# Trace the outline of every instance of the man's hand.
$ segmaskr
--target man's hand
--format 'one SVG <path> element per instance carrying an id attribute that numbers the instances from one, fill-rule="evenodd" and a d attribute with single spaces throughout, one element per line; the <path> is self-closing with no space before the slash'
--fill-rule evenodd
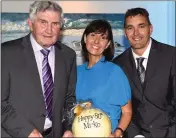
<path id="1" fill-rule="evenodd" d="M 40 132 L 36 129 L 34 129 L 30 134 L 28 137 L 29 138 L 37 137 L 42 138 L 43 137 Z"/>
<path id="2" fill-rule="evenodd" d="M 71 131 L 67 130 L 66 132 L 65 130 L 63 137 L 73 137 L 73 135 Z"/>

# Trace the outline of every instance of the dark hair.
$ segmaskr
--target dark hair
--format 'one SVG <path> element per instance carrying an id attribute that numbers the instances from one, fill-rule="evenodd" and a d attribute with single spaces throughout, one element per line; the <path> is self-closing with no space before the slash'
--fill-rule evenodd
<path id="1" fill-rule="evenodd" d="M 150 19 L 149 18 L 149 14 L 147 10 L 143 8 L 141 8 L 137 7 L 139 8 L 134 8 L 127 10 L 127 12 L 125 14 L 124 29 L 126 25 L 126 21 L 127 17 L 132 16 L 141 15 L 145 17 L 146 17 L 147 20 L 149 25 L 151 25 Z"/>
<path id="2" fill-rule="evenodd" d="M 105 34 L 107 31 L 108 35 L 107 38 L 109 42 L 110 40 L 110 46 L 109 44 L 108 48 L 103 51 L 103 55 L 105 56 L 105 61 L 109 61 L 113 59 L 114 55 L 114 44 L 112 30 L 111 26 L 108 21 L 101 19 L 97 20 L 94 20 L 88 24 L 88 25 L 85 30 L 83 34 L 81 39 L 81 43 L 82 47 L 83 55 L 86 61 L 89 61 L 88 56 L 88 52 L 86 46 L 86 44 L 84 40 L 84 36 L 86 36 L 91 33 L 93 32 L 98 33 Z"/>

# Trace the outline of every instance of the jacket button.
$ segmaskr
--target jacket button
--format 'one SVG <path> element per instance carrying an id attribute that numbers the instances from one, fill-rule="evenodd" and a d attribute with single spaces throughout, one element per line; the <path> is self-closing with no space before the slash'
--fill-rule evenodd
<path id="1" fill-rule="evenodd" d="M 154 126 L 150 125 L 149 128 L 152 128 Z"/>

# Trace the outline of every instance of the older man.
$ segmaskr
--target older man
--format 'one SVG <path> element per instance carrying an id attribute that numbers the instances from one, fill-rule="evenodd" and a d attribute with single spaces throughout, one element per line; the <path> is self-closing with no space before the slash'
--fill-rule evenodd
<path id="1" fill-rule="evenodd" d="M 30 34 L 22 38 L 4 43 L 2 45 L 2 80 L 1 115 L 2 137 L 40 137 L 44 136 L 53 137 L 62 137 L 62 113 L 64 108 L 70 108 L 75 101 L 76 66 L 76 53 L 68 47 L 58 42 L 57 42 L 62 24 L 62 8 L 56 3 L 49 1 L 37 1 L 30 5 L 28 24 L 31 32 Z"/>

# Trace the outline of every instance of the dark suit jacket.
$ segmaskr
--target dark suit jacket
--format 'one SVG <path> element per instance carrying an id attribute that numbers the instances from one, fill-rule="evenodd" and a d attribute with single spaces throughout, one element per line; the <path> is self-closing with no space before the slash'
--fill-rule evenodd
<path id="1" fill-rule="evenodd" d="M 132 89 L 132 99 L 133 113 L 132 122 L 126 132 L 134 131 L 139 134 L 140 129 L 145 131 L 149 131 L 154 137 L 163 137 L 167 134 L 168 127 L 172 125 L 173 118 L 176 114 L 174 116 L 174 112 L 176 109 L 176 48 L 165 44 L 160 43 L 152 39 L 152 44 L 148 60 L 145 78 L 144 86 L 143 88 L 141 84 L 139 78 L 137 74 L 135 62 L 132 53 L 131 48 L 129 48 L 122 54 L 115 58 L 113 62 L 117 64 L 122 67 L 128 78 Z"/>
<path id="2" fill-rule="evenodd" d="M 35 128 L 42 132 L 44 128 L 45 116 L 45 107 L 43 94 L 37 66 L 29 35 L 28 36 L 21 38 L 17 40 L 7 42 L 2 44 L 2 77 L 1 84 L 2 88 L 1 101 L 1 119 L 2 137 L 8 136 L 19 137 L 27 137 L 32 131 Z M 55 69 L 53 99 L 53 118 L 52 122 L 53 132 L 53 137 L 62 137 L 62 112 L 64 107 L 70 107 L 75 101 L 75 95 L 76 73 L 76 55 L 74 51 L 68 47 L 58 42 L 55 45 Z"/>

